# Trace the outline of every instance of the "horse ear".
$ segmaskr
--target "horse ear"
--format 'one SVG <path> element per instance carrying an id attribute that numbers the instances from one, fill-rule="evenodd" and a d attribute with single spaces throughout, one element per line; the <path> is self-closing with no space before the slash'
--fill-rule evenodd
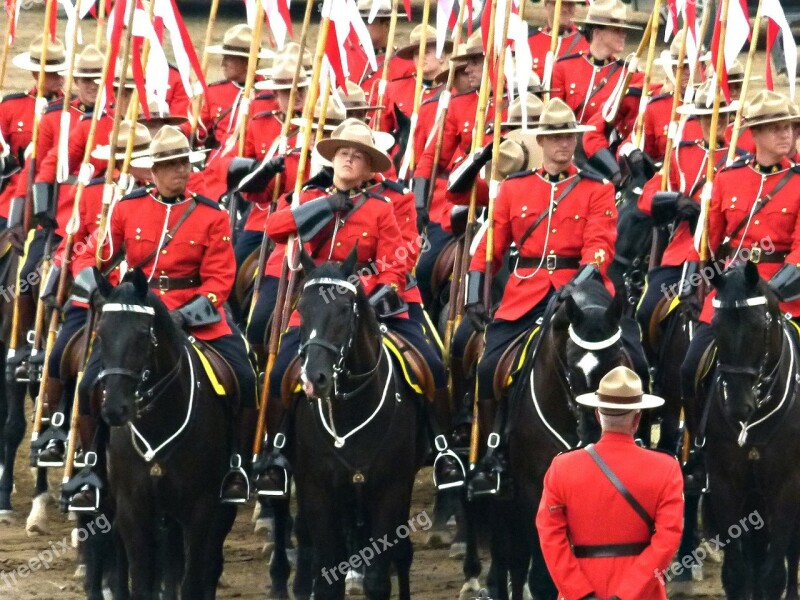
<path id="1" fill-rule="evenodd" d="M 582 316 L 582 312 L 572 296 L 567 296 L 564 301 L 568 318 L 571 323 L 575 323 L 580 320 Z"/>
<path id="2" fill-rule="evenodd" d="M 760 276 L 757 269 L 756 264 L 751 261 L 747 261 L 744 268 L 745 284 L 751 289 L 755 289 L 757 286 L 760 279 Z"/>
<path id="3" fill-rule="evenodd" d="M 622 317 L 625 299 L 624 298 L 624 294 L 620 293 L 616 293 L 606 310 L 605 315 L 606 321 L 611 324 L 616 324 L 620 322 Z"/>
<path id="4" fill-rule="evenodd" d="M 316 267 L 316 264 L 312 257 L 306 252 L 304 245 L 300 244 L 300 261 L 303 268 L 307 277 Z"/>
<path id="5" fill-rule="evenodd" d="M 113 290 L 113 285 L 109 281 L 107 277 L 100 272 L 100 270 L 93 266 L 92 268 L 92 272 L 96 285 L 98 293 L 104 298 L 106 298 L 110 295 Z"/>
<path id="6" fill-rule="evenodd" d="M 146 298 L 149 290 L 149 284 L 146 277 L 141 269 L 137 268 L 132 271 L 130 280 L 134 287 L 134 289 L 138 296 L 143 300 Z"/>
<path id="7" fill-rule="evenodd" d="M 353 274 L 357 260 L 358 241 L 356 241 L 355 245 L 348 255 L 344 261 L 342 265 L 342 270 L 346 277 L 347 276 Z"/>

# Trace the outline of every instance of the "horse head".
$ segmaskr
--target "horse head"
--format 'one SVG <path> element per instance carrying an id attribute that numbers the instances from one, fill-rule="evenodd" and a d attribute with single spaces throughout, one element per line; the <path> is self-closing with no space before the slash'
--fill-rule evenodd
<path id="1" fill-rule="evenodd" d="M 778 301 L 764 280 L 760 277 L 755 264 L 749 261 L 735 266 L 722 273 L 713 268 L 710 280 L 717 293 L 713 301 L 715 310 L 711 325 L 717 346 L 716 367 L 723 409 L 732 420 L 746 423 L 761 406 L 769 401 L 782 351 L 783 337 L 783 320 Z"/>
<path id="2" fill-rule="evenodd" d="M 361 365 L 373 354 L 379 357 L 379 331 L 374 312 L 370 306 L 355 270 L 357 251 L 356 246 L 342 263 L 330 262 L 317 266 L 305 250 L 301 250 L 300 258 L 306 277 L 298 305 L 300 320 L 300 346 L 301 376 L 305 394 L 310 398 L 330 399 L 337 394 L 337 385 L 342 385 L 344 380 L 352 377 L 350 372 L 360 372 L 364 370 Z"/>
<path id="3" fill-rule="evenodd" d="M 628 358 L 623 349 L 620 324 L 625 300 L 621 294 L 612 297 L 602 283 L 589 279 L 579 286 L 567 290 L 562 311 L 557 320 L 567 331 L 563 361 L 563 366 L 571 400 L 578 395 L 595 391 L 604 375 L 617 366 L 628 363 Z M 592 413 L 572 402 L 570 407 L 578 415 L 580 439 L 585 443 L 596 440 L 599 436 L 599 427 Z"/>
<path id="4" fill-rule="evenodd" d="M 173 323 L 164 304 L 150 292 L 147 278 L 140 269 L 134 269 L 126 274 L 121 283 L 115 287 L 99 271 L 94 270 L 98 293 L 101 299 L 100 316 L 97 323 L 95 344 L 100 346 L 103 368 L 96 380 L 104 385 L 101 415 L 110 426 L 122 426 L 137 416 L 146 393 L 142 391 L 157 376 L 156 353 L 160 341 L 185 339 L 183 335 Z"/>

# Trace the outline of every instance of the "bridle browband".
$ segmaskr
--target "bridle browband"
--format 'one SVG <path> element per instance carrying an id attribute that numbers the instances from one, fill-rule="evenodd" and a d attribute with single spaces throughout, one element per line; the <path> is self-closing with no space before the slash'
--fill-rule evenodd
<path id="1" fill-rule="evenodd" d="M 359 316 L 358 303 L 354 300 L 352 307 L 348 337 L 345 343 L 338 347 L 325 340 L 313 338 L 302 343 L 297 351 L 301 356 L 309 346 L 318 346 L 330 352 L 333 356 L 339 358 L 333 366 L 334 396 L 343 399 L 352 397 L 362 390 L 377 373 L 384 353 L 380 352 L 376 363 L 369 371 L 358 374 L 352 374 L 345 366 L 345 360 L 353 346 L 356 330 L 356 324 Z M 309 279 L 303 286 L 304 291 L 313 286 L 321 286 L 325 285 L 335 287 L 340 293 L 349 292 L 356 298 L 358 297 L 358 288 L 351 282 L 341 279 L 326 277 Z M 349 392 L 339 392 L 338 387 L 339 375 L 351 382 L 362 381 L 359 386 Z M 305 378 L 304 367 L 301 367 L 301 375 Z"/>
<path id="2" fill-rule="evenodd" d="M 571 340 L 579 347 L 588 351 L 596 351 L 606 349 L 620 341 L 622 333 L 621 328 L 618 328 L 616 332 L 609 337 L 601 341 L 593 342 L 582 339 L 575 331 L 571 323 L 568 328 L 568 333 Z"/>

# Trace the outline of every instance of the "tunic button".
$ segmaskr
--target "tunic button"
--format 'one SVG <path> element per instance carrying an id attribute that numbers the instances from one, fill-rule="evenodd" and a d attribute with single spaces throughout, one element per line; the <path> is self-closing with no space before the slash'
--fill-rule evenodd
<path id="1" fill-rule="evenodd" d="M 163 290 L 161 290 L 160 293 L 160 295 L 163 295 L 161 296 L 165 295 L 166 292 Z"/>
<path id="2" fill-rule="evenodd" d="M 341 242 L 338 242 L 337 240 L 336 245 L 338 247 L 342 246 L 341 245 Z"/>
<path id="3" fill-rule="evenodd" d="M 591 102 L 590 105 L 590 106 L 594 107 L 596 105 L 595 102 Z"/>
<path id="4" fill-rule="evenodd" d="M 759 220 L 755 220 L 755 222 L 753 222 L 757 225 L 761 223 L 760 222 Z"/>
<path id="5" fill-rule="evenodd" d="M 786 213 L 787 212 L 787 208 L 785 207 L 781 209 L 782 214 L 783 213 Z"/>
<path id="6" fill-rule="evenodd" d="M 196 242 L 194 240 L 190 240 L 190 245 L 195 245 Z"/>
<path id="7" fill-rule="evenodd" d="M 526 217 L 526 213 L 523 212 L 521 215 L 521 217 L 524 217 L 522 218 Z"/>
<path id="8" fill-rule="evenodd" d="M 141 233 L 141 228 L 136 228 L 136 233 Z"/>
<path id="9" fill-rule="evenodd" d="M 167 250 L 165 249 L 162 250 L 162 255 L 166 255 L 167 254 Z"/>
<path id="10" fill-rule="evenodd" d="M 575 220 L 579 220 L 580 219 L 580 215 L 578 214 L 577 213 L 574 217 Z"/>
<path id="11" fill-rule="evenodd" d="M 140 235 L 136 235 L 135 238 L 136 240 L 140 240 L 141 238 L 141 236 Z"/>
<path id="12" fill-rule="evenodd" d="M 556 233 L 556 228 L 552 228 L 551 232 L 554 233 Z"/>
<path id="13" fill-rule="evenodd" d="M 363 232 L 362 233 L 362 237 L 367 237 L 368 235 L 369 234 L 365 231 Z"/>
<path id="14" fill-rule="evenodd" d="M 528 207 L 527 206 L 523 206 L 522 209 L 522 211 L 526 211 Z"/>

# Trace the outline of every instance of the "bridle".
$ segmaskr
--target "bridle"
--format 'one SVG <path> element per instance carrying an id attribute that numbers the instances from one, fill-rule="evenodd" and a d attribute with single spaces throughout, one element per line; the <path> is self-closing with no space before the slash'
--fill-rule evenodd
<path id="1" fill-rule="evenodd" d="M 321 347 L 331 353 L 336 359 L 333 368 L 333 378 L 334 396 L 341 399 L 346 399 L 354 396 L 362 390 L 377 373 L 384 353 L 380 352 L 375 365 L 367 372 L 356 374 L 351 373 L 344 363 L 353 346 L 359 315 L 358 303 L 356 300 L 358 296 L 358 289 L 354 284 L 342 279 L 323 277 L 308 280 L 304 285 L 304 291 L 310 287 L 325 285 L 335 287 L 340 293 L 349 292 L 353 295 L 353 299 L 347 338 L 343 344 L 337 346 L 325 340 L 313 337 L 300 344 L 298 353 L 302 356 L 307 348 L 313 346 Z M 354 389 L 347 392 L 339 391 L 339 381 L 340 377 L 350 382 L 362 382 Z M 305 379 L 305 366 L 303 364 L 300 375 Z"/>

